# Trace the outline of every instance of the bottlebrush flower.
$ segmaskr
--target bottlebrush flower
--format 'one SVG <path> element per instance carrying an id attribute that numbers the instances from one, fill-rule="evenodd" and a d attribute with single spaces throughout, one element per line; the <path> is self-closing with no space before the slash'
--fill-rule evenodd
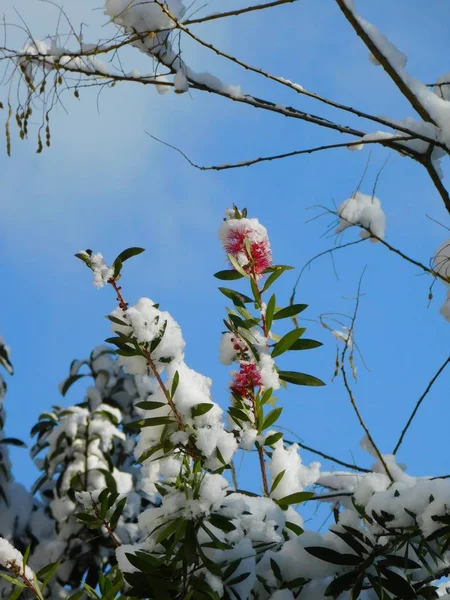
<path id="1" fill-rule="evenodd" d="M 227 254 L 231 255 L 247 273 L 251 274 L 259 278 L 262 274 L 264 270 L 272 265 L 272 254 L 269 240 L 266 228 L 255 218 L 234 218 L 241 213 L 230 210 L 226 212 L 228 216 L 219 229 L 219 237 Z"/>
<path id="2" fill-rule="evenodd" d="M 230 387 L 231 391 L 237 395 L 244 398 L 247 397 L 253 393 L 255 387 L 260 387 L 262 384 L 262 380 L 261 375 L 257 367 L 254 363 L 247 362 L 249 363 L 240 362 L 240 370 L 233 373 L 234 380 L 231 382 Z"/>

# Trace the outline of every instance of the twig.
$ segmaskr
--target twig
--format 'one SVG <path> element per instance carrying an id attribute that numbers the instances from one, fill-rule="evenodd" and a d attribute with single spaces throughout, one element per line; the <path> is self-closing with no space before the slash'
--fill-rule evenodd
<path id="1" fill-rule="evenodd" d="M 258 67 L 254 67 L 243 61 L 219 49 L 212 44 L 206 42 L 191 31 L 170 12 L 165 3 L 160 0 L 154 0 L 155 3 L 159 5 L 161 9 L 175 24 L 178 28 L 202 46 L 211 50 L 220 56 L 238 65 L 251 72 L 253 72 L 279 84 L 285 86 L 298 93 L 312 98 L 316 100 L 343 111 L 352 113 L 359 117 L 364 118 L 408 134 L 414 138 L 425 139 L 428 143 L 441 146 L 445 148 L 445 146 L 439 142 L 401 125 L 397 126 L 389 121 L 380 117 L 375 116 L 342 104 L 316 94 L 305 89 L 301 86 L 281 77 L 272 74 Z"/>
<path id="2" fill-rule="evenodd" d="M 289 440 L 284 439 L 285 442 L 289 444 L 296 444 L 303 449 L 342 466 L 361 472 L 370 473 L 371 469 L 367 469 L 354 464 L 348 463 L 328 454 L 310 447 L 298 441 L 294 442 Z"/>
<path id="3" fill-rule="evenodd" d="M 307 154 L 311 154 L 331 149 L 346 148 L 362 145 L 380 144 L 382 140 L 376 139 L 352 141 L 348 142 L 325 145 L 283 153 L 281 154 L 255 158 L 234 163 L 206 166 L 197 164 L 191 159 L 179 148 L 171 144 L 156 137 L 148 132 L 145 132 L 154 140 L 178 152 L 190 165 L 199 170 L 204 171 L 220 171 L 246 167 L 252 166 L 259 163 L 272 161 L 302 155 Z M 404 140 L 405 141 L 414 139 L 411 136 L 399 137 L 395 139 L 398 141 Z"/>
<path id="4" fill-rule="evenodd" d="M 345 358 L 349 345 L 349 341 L 353 332 L 359 307 L 359 303 L 361 295 L 361 285 L 365 270 L 364 270 L 359 280 L 355 304 L 355 308 L 349 329 L 348 330 L 348 336 L 345 342 L 341 357 L 341 363 L 340 368 L 343 378 L 344 385 L 346 389 L 352 406 L 359 422 L 382 464 L 389 479 L 393 482 L 394 480 L 384 458 L 374 440 L 368 428 L 363 419 L 358 407 L 351 388 L 349 384 L 345 367 Z"/>
<path id="5" fill-rule="evenodd" d="M 265 4 L 261 4 L 250 6 L 244 8 L 226 12 L 213 14 L 195 19 L 190 19 L 183 22 L 183 25 L 188 25 L 197 24 L 213 20 L 221 19 L 234 16 L 238 16 L 247 13 L 279 6 L 286 4 L 291 3 L 298 1 L 299 0 L 276 0 Z"/>
<path id="6" fill-rule="evenodd" d="M 121 545 L 120 543 L 114 534 L 114 533 L 110 525 L 106 520 L 102 519 L 100 512 L 96 504 L 93 502 L 92 504 L 94 511 L 96 517 L 101 521 L 107 532 L 115 547 L 119 547 Z"/>
<path id="7" fill-rule="evenodd" d="M 425 390 L 418 400 L 405 426 L 402 431 L 398 441 L 393 451 L 393 454 L 396 454 L 401 445 L 406 434 L 421 404 L 426 397 L 430 391 L 433 385 L 443 371 L 450 362 L 450 355 L 440 367 L 428 384 Z"/>
<path id="8" fill-rule="evenodd" d="M 290 305 L 294 304 L 295 296 L 298 285 L 301 278 L 305 270 L 317 259 L 325 255 L 330 254 L 338 250 L 342 249 L 362 243 L 367 240 L 360 238 L 360 239 L 345 243 L 326 250 L 318 254 L 309 260 L 302 268 L 294 286 L 293 289 L 290 300 Z"/>
<path id="9" fill-rule="evenodd" d="M 354 223 L 346 219 L 336 212 L 324 206 L 318 206 L 327 213 L 331 214 L 344 220 L 352 226 L 356 226 L 364 230 L 370 234 L 370 237 L 376 240 L 392 252 L 396 254 L 408 262 L 418 267 L 425 272 L 442 281 L 447 284 L 450 284 L 450 279 L 444 275 L 425 265 L 419 261 L 407 255 L 403 252 L 375 234 L 369 228 L 364 226 L 359 223 Z M 360 242 L 360 240 L 356 241 L 348 244 L 344 244 L 342 247 Z M 331 249 L 321 254 L 317 255 L 317 258 L 323 254 L 334 251 Z M 337 247 L 334 249 L 338 249 L 341 247 Z M 315 256 L 310 262 L 316 258 Z"/>

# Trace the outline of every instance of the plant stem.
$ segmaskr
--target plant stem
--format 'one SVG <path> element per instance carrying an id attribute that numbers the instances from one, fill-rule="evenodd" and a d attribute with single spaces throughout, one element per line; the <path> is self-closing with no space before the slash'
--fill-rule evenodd
<path id="1" fill-rule="evenodd" d="M 179 428 L 183 431 L 185 430 L 185 426 L 169 392 L 166 387 L 155 365 L 150 353 L 147 349 L 141 348 L 149 367 L 157 381 L 177 421 Z M 112 278 L 107 282 L 112 285 L 117 295 L 117 299 L 119 303 L 119 307 L 126 312 L 128 304 L 125 300 L 121 292 L 121 287 L 117 285 L 116 279 Z"/>
<path id="2" fill-rule="evenodd" d="M 99 511 L 97 505 L 93 502 L 93 507 L 95 515 L 99 520 L 101 520 L 103 525 L 107 531 L 108 534 L 113 543 L 114 543 L 115 547 L 119 547 L 121 545 L 120 543 L 115 536 L 113 530 L 112 530 L 110 525 L 107 521 L 102 519 Z"/>

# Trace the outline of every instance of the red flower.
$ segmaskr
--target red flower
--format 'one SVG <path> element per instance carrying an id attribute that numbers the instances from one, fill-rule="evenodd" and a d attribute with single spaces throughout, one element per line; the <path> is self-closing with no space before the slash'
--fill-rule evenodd
<path id="1" fill-rule="evenodd" d="M 266 229 L 255 219 L 244 219 L 228 219 L 224 223 L 219 234 L 222 239 L 225 251 L 229 254 L 234 257 L 246 272 L 251 273 L 257 276 L 261 275 L 264 270 L 272 265 L 272 255 L 269 241 Z"/>
<path id="2" fill-rule="evenodd" d="M 254 363 L 247 363 L 241 362 L 239 372 L 234 372 L 234 381 L 229 385 L 232 392 L 241 397 L 247 397 L 253 393 L 255 387 L 258 387 L 262 385 L 261 375 Z"/>

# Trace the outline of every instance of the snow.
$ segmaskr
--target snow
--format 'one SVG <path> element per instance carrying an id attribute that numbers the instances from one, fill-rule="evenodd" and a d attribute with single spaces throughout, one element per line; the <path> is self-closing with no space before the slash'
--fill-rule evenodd
<path id="1" fill-rule="evenodd" d="M 361 17 L 357 17 L 359 22 L 375 44 L 382 52 L 391 65 L 397 68 L 404 68 L 407 63 L 407 56 L 399 50 L 396 46 L 373 25 Z M 380 66 L 380 64 L 376 58 L 370 53 L 369 59 L 375 66 Z"/>
<path id="2" fill-rule="evenodd" d="M 436 84 L 434 88 L 434 91 L 436 95 L 446 101 L 450 101 L 450 85 L 442 85 L 450 83 L 450 73 L 445 73 L 436 80 Z"/>
<path id="3" fill-rule="evenodd" d="M 228 332 L 223 334 L 222 335 L 219 350 L 219 360 L 224 365 L 230 365 L 234 362 L 239 360 L 239 356 L 248 352 L 248 347 L 245 341 L 240 338 L 237 334 Z"/>
<path id="4" fill-rule="evenodd" d="M 175 92 L 179 94 L 185 93 L 189 88 L 189 84 L 185 73 L 181 69 L 176 72 L 174 79 L 174 84 Z"/>
<path id="5" fill-rule="evenodd" d="M 151 0 L 144 2 L 137 0 L 105 0 L 105 14 L 110 17 L 113 22 L 118 25 L 125 28 L 129 32 L 146 33 L 174 27 L 175 23 L 157 3 Z M 180 19 L 185 11 L 182 0 L 165 0 L 164 4 L 166 5 L 167 9 L 176 19 Z"/>
<path id="6" fill-rule="evenodd" d="M 364 228 L 360 233 L 360 237 L 364 239 L 369 238 L 373 241 L 378 241 L 370 235 L 372 234 L 383 240 L 385 238 L 386 218 L 381 206 L 381 202 L 377 197 L 364 194 L 357 191 L 351 197 L 340 204 L 336 212 L 340 218 L 339 224 L 335 231 L 337 234 L 345 230 L 345 229 L 354 225 L 358 225 Z"/>
<path id="7" fill-rule="evenodd" d="M 338 340 L 342 341 L 343 342 L 351 349 L 353 346 L 353 341 L 351 336 L 351 332 L 347 327 L 343 327 L 343 331 L 341 330 L 331 330 L 332 335 Z"/>
<path id="8" fill-rule="evenodd" d="M 113 332 L 135 338 L 139 344 L 148 345 L 162 336 L 158 345 L 150 354 L 159 371 L 163 371 L 169 361 L 180 362 L 183 356 L 184 342 L 179 325 L 168 312 L 159 310 L 153 301 L 148 298 L 141 298 L 135 305 L 131 306 L 125 311 L 117 307 L 110 315 L 127 323 L 124 327 L 113 322 L 112 327 Z M 149 369 L 147 359 L 141 355 L 136 356 L 120 356 L 119 361 L 130 374 L 137 375 L 146 375 Z"/>
<path id="9" fill-rule="evenodd" d="M 223 464 L 217 456 L 216 449 L 217 447 L 226 465 L 230 462 L 237 449 L 238 444 L 233 434 L 225 430 L 221 424 L 217 426 L 201 428 L 196 431 L 196 446 L 206 458 L 206 467 L 213 470 L 221 468 Z"/>
<path id="10" fill-rule="evenodd" d="M 94 284 L 96 288 L 101 288 L 112 278 L 113 274 L 113 269 L 104 263 L 104 259 L 102 254 L 98 253 L 90 255 L 84 251 L 80 251 L 78 254 L 84 255 L 89 262 L 89 265 L 92 270 L 94 274 Z"/>
<path id="11" fill-rule="evenodd" d="M 23 569 L 23 555 L 11 545 L 9 541 L 2 537 L 0 537 L 0 565 L 4 566 L 4 567 L 20 577 L 26 577 L 32 583 L 34 579 L 34 575 L 31 569 L 27 566 Z"/>
<path id="12" fill-rule="evenodd" d="M 445 91 L 437 96 L 435 88 L 430 88 L 420 81 L 410 76 L 405 70 L 406 62 L 406 58 L 404 54 L 378 30 L 375 26 L 356 14 L 354 7 L 349 7 L 355 15 L 355 17 L 366 33 L 395 70 L 397 74 L 415 97 L 420 105 L 425 109 L 429 116 L 425 121 L 432 121 L 437 126 L 440 140 L 450 149 L 450 104 L 446 99 L 446 95 Z"/>
<path id="13" fill-rule="evenodd" d="M 272 461 L 269 464 L 271 486 L 279 474 L 284 471 L 284 475 L 271 495 L 274 499 L 279 499 L 295 493 L 303 491 L 307 487 L 315 483 L 319 477 L 320 463 L 316 462 L 312 463 L 309 467 L 303 466 L 298 449 L 298 444 L 293 444 L 287 448 L 285 448 L 281 439 L 276 444 L 272 457 Z"/>

